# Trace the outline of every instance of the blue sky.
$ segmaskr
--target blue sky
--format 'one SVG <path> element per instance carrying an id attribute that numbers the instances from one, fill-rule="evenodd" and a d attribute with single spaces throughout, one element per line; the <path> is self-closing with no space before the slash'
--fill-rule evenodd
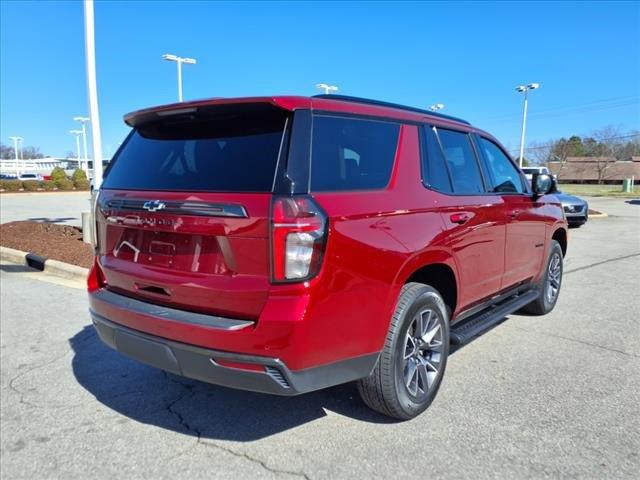
<path id="1" fill-rule="evenodd" d="M 421 106 L 440 102 L 446 104 L 445 113 L 460 116 L 495 134 L 509 149 L 518 148 L 522 99 L 513 88 L 523 82 L 540 82 L 542 87 L 531 95 L 527 141 L 541 141 L 573 134 L 585 134 L 610 124 L 626 131 L 640 128 L 640 2 L 535 2 L 412 3 L 252 2 L 220 3 L 215 2 L 97 1 L 96 6 L 97 71 L 104 154 L 109 156 L 128 132 L 121 117 L 131 109 L 176 101 L 176 65 L 160 59 L 165 52 L 198 58 L 198 65 L 184 67 L 185 99 L 273 94 L 313 95 L 316 82 L 338 84 L 341 93 Z M 0 1 L 0 140 L 7 144 L 11 135 L 23 135 L 26 145 L 39 146 L 44 153 L 60 157 L 75 149 L 73 116 L 87 114 L 82 2 Z"/>

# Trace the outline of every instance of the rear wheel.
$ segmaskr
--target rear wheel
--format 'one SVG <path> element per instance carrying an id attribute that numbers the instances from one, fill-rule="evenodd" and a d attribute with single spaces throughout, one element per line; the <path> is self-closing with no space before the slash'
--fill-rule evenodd
<path id="1" fill-rule="evenodd" d="M 563 266 L 563 253 L 560 245 L 557 241 L 552 240 L 548 259 L 545 267 L 545 271 L 537 287 L 540 293 L 539 297 L 532 303 L 523 307 L 522 311 L 529 314 L 538 315 L 544 315 L 552 311 L 555 306 L 559 295 L 562 282 Z"/>
<path id="2" fill-rule="evenodd" d="M 403 287 L 391 323 L 384 347 L 377 365 L 372 374 L 358 383 L 359 392 L 365 403 L 371 408 L 385 415 L 404 420 L 415 417 L 429 406 L 437 394 L 446 366 L 449 349 L 449 318 L 446 307 L 440 294 L 434 289 L 426 285 L 417 283 L 409 283 Z"/>

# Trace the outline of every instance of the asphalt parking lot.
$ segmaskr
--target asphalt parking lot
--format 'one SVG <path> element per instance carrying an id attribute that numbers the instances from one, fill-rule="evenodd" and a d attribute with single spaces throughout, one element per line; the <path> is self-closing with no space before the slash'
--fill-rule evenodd
<path id="1" fill-rule="evenodd" d="M 90 195 L 88 191 L 83 192 L 27 193 L 14 193 L 10 194 L 4 193 L 0 196 L 0 223 L 22 220 L 28 220 L 66 224 L 81 227 L 81 211 L 90 211 Z"/>
<path id="2" fill-rule="evenodd" d="M 0 442 L 2 478 L 290 478 L 323 479 L 346 478 L 636 478 L 640 467 L 640 299 L 638 281 L 640 270 L 640 201 L 617 199 L 589 199 L 593 207 L 609 213 L 609 218 L 591 220 L 585 227 L 571 230 L 562 291 L 555 311 L 544 317 L 514 316 L 452 355 L 439 396 L 427 412 L 410 422 L 394 422 L 367 410 L 351 384 L 291 399 L 230 390 L 177 377 L 132 361 L 101 345 L 88 318 L 85 291 L 72 283 L 12 265 L 1 265 L 1 363 Z"/>

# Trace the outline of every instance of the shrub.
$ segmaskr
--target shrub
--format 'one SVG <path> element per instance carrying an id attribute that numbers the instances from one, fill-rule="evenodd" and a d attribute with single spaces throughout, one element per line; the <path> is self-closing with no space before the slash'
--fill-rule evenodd
<path id="1" fill-rule="evenodd" d="M 68 179 L 64 178 L 66 179 L 61 179 L 54 181 L 55 186 L 60 190 L 64 191 L 68 191 L 73 189 L 74 185 L 72 181 Z"/>
<path id="2" fill-rule="evenodd" d="M 40 185 L 40 182 L 36 180 L 28 180 L 22 182 L 22 185 L 25 191 L 37 191 Z"/>
<path id="3" fill-rule="evenodd" d="M 76 189 L 81 190 L 89 190 L 90 186 L 90 184 L 88 180 L 84 179 L 74 180 L 74 185 Z"/>
<path id="4" fill-rule="evenodd" d="M 15 192 L 19 191 L 22 187 L 22 182 L 18 180 L 7 180 L 3 181 L 3 187 L 5 191 L 10 192 Z"/>
<path id="5" fill-rule="evenodd" d="M 50 176 L 52 181 L 56 182 L 57 181 L 62 180 L 66 180 L 67 178 L 66 172 L 60 167 L 55 167 L 52 171 Z"/>
<path id="6" fill-rule="evenodd" d="M 71 178 L 74 183 L 75 183 L 82 180 L 87 180 L 87 176 L 84 170 L 80 169 L 76 169 L 73 173 Z"/>
<path id="7" fill-rule="evenodd" d="M 40 183 L 40 187 L 44 189 L 46 191 L 50 191 L 54 189 L 55 187 L 55 183 L 51 180 L 45 180 L 41 182 Z"/>

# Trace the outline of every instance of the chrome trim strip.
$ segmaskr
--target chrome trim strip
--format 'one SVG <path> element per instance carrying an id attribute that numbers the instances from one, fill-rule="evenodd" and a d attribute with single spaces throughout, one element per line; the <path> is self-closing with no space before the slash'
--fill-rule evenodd
<path id="1" fill-rule="evenodd" d="M 213 216 L 224 217 L 247 218 L 248 215 L 244 206 L 233 204 L 220 204 L 188 201 L 182 202 L 162 201 L 162 206 L 161 213 L 168 214 L 177 214 L 199 216 Z M 138 211 L 149 213 L 149 210 L 145 206 L 159 200 L 139 199 L 111 199 L 104 204 L 107 209 Z"/>
<path id="2" fill-rule="evenodd" d="M 117 308 L 131 311 L 137 313 L 154 317 L 159 321 L 166 320 L 194 324 L 214 329 L 233 331 L 242 329 L 255 324 L 253 321 L 233 319 L 211 315 L 197 313 L 166 307 L 142 301 L 102 289 L 91 294 L 95 299 L 111 305 Z"/>

